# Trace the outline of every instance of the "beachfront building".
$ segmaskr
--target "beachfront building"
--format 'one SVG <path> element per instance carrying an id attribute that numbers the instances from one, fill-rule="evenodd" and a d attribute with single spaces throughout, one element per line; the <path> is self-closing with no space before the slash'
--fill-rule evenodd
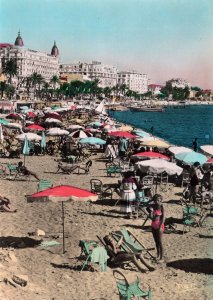
<path id="1" fill-rule="evenodd" d="M 175 79 L 172 79 L 166 82 L 172 83 L 171 84 L 172 87 L 181 88 L 183 89 L 187 87 L 190 87 L 189 81 L 188 83 L 186 80 L 179 78 Z"/>
<path id="2" fill-rule="evenodd" d="M 130 72 L 126 71 L 120 71 L 122 72 L 118 72 L 118 85 L 125 85 L 131 90 L 139 93 L 140 94 L 146 93 L 148 90 L 148 86 L 149 80 L 147 74 L 145 74 L 138 72 L 134 71 Z"/>
<path id="3" fill-rule="evenodd" d="M 25 48 L 23 40 L 19 32 L 14 44 L 4 43 L 0 43 L 0 73 L 2 73 L 2 64 L 3 60 L 6 61 L 12 59 L 16 59 L 18 68 L 18 76 L 12 78 L 12 84 L 16 86 L 21 83 L 24 78 L 28 77 L 34 73 L 40 74 L 46 82 L 49 82 L 53 75 L 59 75 L 59 51 L 55 41 L 50 53 L 41 52 L 39 51 Z"/>
<path id="4" fill-rule="evenodd" d="M 152 93 L 152 95 L 156 95 L 160 94 L 160 92 L 163 86 L 162 85 L 154 84 L 149 84 L 148 87 L 148 91 Z"/>
<path id="5" fill-rule="evenodd" d="M 103 88 L 108 87 L 112 88 L 112 87 L 116 85 L 117 81 L 117 68 L 111 65 L 105 65 L 100 62 L 94 61 L 91 63 L 84 63 L 80 62 L 71 64 L 61 64 L 60 67 L 60 74 L 64 76 L 70 74 L 80 74 L 84 80 L 91 80 L 91 81 L 96 79 L 100 80 L 98 85 Z"/>

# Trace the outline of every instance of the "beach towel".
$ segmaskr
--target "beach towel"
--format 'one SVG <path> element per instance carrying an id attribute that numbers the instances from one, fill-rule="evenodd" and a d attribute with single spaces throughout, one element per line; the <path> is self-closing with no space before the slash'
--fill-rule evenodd
<path id="1" fill-rule="evenodd" d="M 50 241 L 42 241 L 38 246 L 38 247 L 43 248 L 56 246 L 60 245 L 60 243 L 54 240 Z"/>
<path id="2" fill-rule="evenodd" d="M 107 260 L 109 257 L 107 254 L 107 252 L 105 248 L 103 247 L 97 247 L 93 249 L 91 257 L 91 262 L 94 263 L 99 263 L 100 269 L 102 271 L 106 271 L 107 264 Z"/>

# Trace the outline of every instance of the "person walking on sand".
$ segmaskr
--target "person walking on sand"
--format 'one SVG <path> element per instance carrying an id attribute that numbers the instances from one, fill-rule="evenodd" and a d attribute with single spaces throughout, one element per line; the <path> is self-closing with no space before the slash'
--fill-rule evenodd
<path id="1" fill-rule="evenodd" d="M 159 194 L 155 194 L 151 200 L 150 199 L 150 203 L 147 207 L 147 210 L 149 213 L 152 221 L 151 226 L 152 230 L 152 234 L 156 245 L 157 253 L 157 258 L 160 260 L 164 259 L 163 258 L 163 251 L 162 238 L 164 230 L 164 218 L 165 220 L 164 213 L 164 208 L 162 204 L 161 205 L 162 200 L 162 196 Z"/>

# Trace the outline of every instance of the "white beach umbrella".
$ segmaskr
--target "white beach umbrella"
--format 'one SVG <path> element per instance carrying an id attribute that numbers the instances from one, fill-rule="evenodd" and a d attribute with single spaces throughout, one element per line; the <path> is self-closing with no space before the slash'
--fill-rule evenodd
<path id="1" fill-rule="evenodd" d="M 58 136 L 69 135 L 69 131 L 63 129 L 57 128 L 50 128 L 46 133 L 47 135 L 52 136 Z"/>
<path id="2" fill-rule="evenodd" d="M 22 125 L 18 123 L 10 123 L 3 125 L 10 128 L 18 129 L 22 129 Z"/>
<path id="3" fill-rule="evenodd" d="M 2 131 L 2 126 L 0 123 L 0 141 L 2 144 L 4 140 L 3 129 Z"/>
<path id="4" fill-rule="evenodd" d="M 181 153 L 186 152 L 184 153 L 188 152 L 192 152 L 193 150 L 189 148 L 181 146 L 170 146 L 168 150 L 175 155 Z"/>
<path id="5" fill-rule="evenodd" d="M 169 175 L 175 175 L 175 174 L 179 175 L 182 173 L 183 169 L 175 164 L 167 161 L 163 159 L 150 159 L 152 160 L 147 160 L 141 161 L 135 164 L 135 169 L 138 170 L 139 170 L 144 173 L 151 172 L 157 174 L 161 174 L 159 173 L 165 172 Z"/>
<path id="6" fill-rule="evenodd" d="M 82 129 L 84 129 L 84 127 L 77 124 L 75 124 L 68 126 L 67 130 L 68 129 L 70 131 L 74 131 Z"/>
<path id="7" fill-rule="evenodd" d="M 92 136 L 92 133 L 83 131 L 84 130 L 79 130 L 75 131 L 68 135 L 74 138 L 86 138 Z"/>
<path id="8" fill-rule="evenodd" d="M 23 133 L 21 134 L 16 136 L 16 140 L 17 139 L 21 141 L 24 141 L 25 139 L 26 137 L 28 141 L 40 141 L 42 139 L 41 136 L 38 135 L 34 133 Z"/>
<path id="9" fill-rule="evenodd" d="M 47 118 L 45 121 L 45 123 L 53 123 L 62 124 L 62 122 L 60 120 L 52 118 Z"/>
<path id="10" fill-rule="evenodd" d="M 202 150 L 203 151 L 208 155 L 209 155 L 213 156 L 213 145 L 203 145 L 200 147 Z"/>

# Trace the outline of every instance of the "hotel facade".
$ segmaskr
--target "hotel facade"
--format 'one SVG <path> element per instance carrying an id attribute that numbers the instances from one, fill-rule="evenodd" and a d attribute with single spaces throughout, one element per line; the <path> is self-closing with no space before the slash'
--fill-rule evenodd
<path id="1" fill-rule="evenodd" d="M 93 80 L 98 79 L 99 81 L 99 86 L 103 88 L 107 87 L 111 88 L 117 84 L 117 68 L 113 66 L 109 65 L 105 65 L 100 62 L 94 61 L 92 63 L 88 63 L 82 62 L 67 64 L 61 64 L 60 67 L 60 74 L 62 75 L 75 74 L 79 74 L 86 80 Z"/>
<path id="2" fill-rule="evenodd" d="M 2 71 L 2 65 L 3 61 L 6 61 L 12 59 L 16 59 L 18 68 L 18 76 L 13 78 L 12 81 L 13 84 L 16 85 L 22 81 L 22 79 L 32 75 L 35 72 L 39 74 L 43 77 L 46 82 L 49 82 L 53 75 L 59 75 L 59 51 L 55 42 L 50 53 L 46 53 L 38 51 L 25 48 L 22 38 L 19 32 L 14 44 L 2 43 L 0 45 L 0 74 Z"/>
<path id="3" fill-rule="evenodd" d="M 118 72 L 118 85 L 124 85 L 124 84 L 131 90 L 139 93 L 140 94 L 146 93 L 148 90 L 148 86 L 149 80 L 147 74 L 145 74 L 138 72 L 133 71 L 131 72 L 121 71 L 123 72 Z"/>

